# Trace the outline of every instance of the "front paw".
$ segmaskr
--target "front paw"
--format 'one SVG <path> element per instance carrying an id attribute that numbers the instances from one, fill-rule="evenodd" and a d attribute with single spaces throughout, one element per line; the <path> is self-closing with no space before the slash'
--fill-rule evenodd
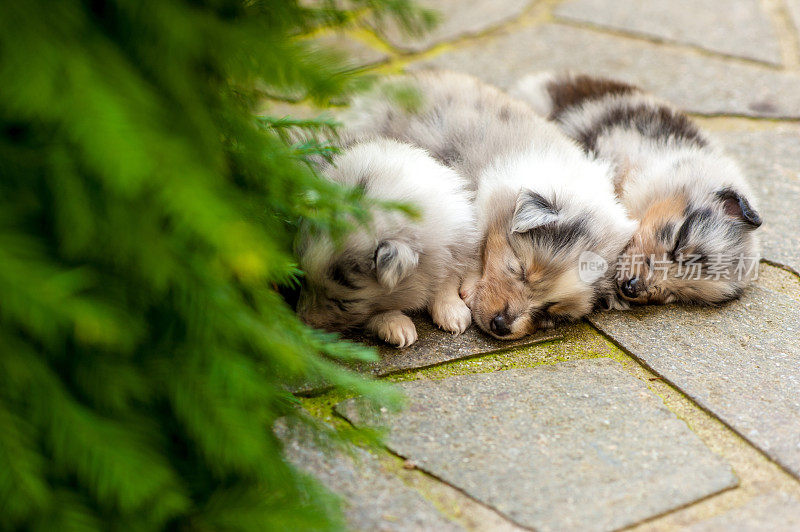
<path id="1" fill-rule="evenodd" d="M 463 333 L 471 323 L 471 311 L 465 302 L 460 299 L 454 297 L 444 302 L 440 302 L 433 305 L 431 309 L 431 315 L 434 322 L 444 330 L 456 334 Z"/>
<path id="2" fill-rule="evenodd" d="M 377 316 L 372 319 L 369 328 L 380 338 L 386 342 L 399 348 L 407 347 L 413 344 L 417 340 L 418 336 L 415 326 L 409 317 L 399 312 L 393 312 Z"/>
<path id="3" fill-rule="evenodd" d="M 603 310 L 628 310 L 631 308 L 631 304 L 627 301 L 623 299 L 617 294 L 613 294 L 603 299 L 602 304 L 600 307 Z"/>

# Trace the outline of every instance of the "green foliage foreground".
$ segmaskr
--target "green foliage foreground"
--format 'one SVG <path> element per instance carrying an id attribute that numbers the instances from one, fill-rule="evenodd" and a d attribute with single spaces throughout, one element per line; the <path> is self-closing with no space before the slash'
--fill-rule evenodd
<path id="1" fill-rule="evenodd" d="M 380 401 L 387 390 L 342 369 L 334 360 L 374 357 L 371 351 L 304 328 L 274 289 L 292 281 L 296 273 L 291 251 L 295 220 L 302 215 L 324 230 L 343 230 L 341 213 L 363 211 L 350 195 L 319 180 L 301 157 L 315 147 L 291 145 L 279 130 L 292 124 L 256 120 L 252 110 L 263 93 L 308 96 L 322 102 L 348 92 L 354 78 L 332 57 L 294 37 L 318 26 L 345 23 L 352 14 L 328 2 L 263 1 L 201 0 L 11 0 L 0 3 L 0 439 L 0 527 L 4 529 L 290 529 L 337 526 L 337 513 L 322 490 L 283 461 L 281 443 L 269 428 L 283 415 L 306 424 L 284 384 L 318 377 Z M 377 11 L 408 24 L 417 19 L 405 0 L 348 1 L 349 7 Z"/>

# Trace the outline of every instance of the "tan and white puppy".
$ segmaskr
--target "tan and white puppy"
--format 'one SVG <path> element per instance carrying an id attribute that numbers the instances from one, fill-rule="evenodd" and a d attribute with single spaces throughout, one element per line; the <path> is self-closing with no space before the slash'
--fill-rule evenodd
<path id="1" fill-rule="evenodd" d="M 630 214 L 640 222 L 639 228 L 620 259 L 618 266 L 618 290 L 625 300 L 640 303 L 666 303 L 677 301 L 716 304 L 738 297 L 757 273 L 760 243 L 754 230 L 762 224 L 753 194 L 739 166 L 682 112 L 634 86 L 616 81 L 582 75 L 554 75 L 546 73 L 524 77 L 512 92 L 527 101 L 541 114 L 556 122 L 569 136 L 578 141 L 587 153 L 611 162 L 615 169 L 615 192 Z"/>
<path id="2" fill-rule="evenodd" d="M 420 216 L 414 220 L 399 211 L 374 207 L 368 226 L 351 232 L 338 247 L 326 237 L 304 235 L 296 248 L 305 279 L 298 306 L 300 318 L 311 326 L 333 331 L 342 331 L 362 327 L 389 343 L 403 348 L 417 340 L 416 328 L 405 312 L 427 309 L 436 324 L 445 330 L 457 334 L 463 332 L 471 322 L 470 310 L 458 295 L 463 273 L 476 268 L 478 241 L 471 194 L 466 190 L 464 181 L 452 170 L 437 162 L 424 150 L 389 139 L 376 139 L 351 145 L 321 170 L 327 178 L 346 187 L 361 187 L 366 197 L 375 200 L 407 203 L 417 208 Z"/>
<path id="3" fill-rule="evenodd" d="M 560 321 L 581 318 L 599 304 L 607 305 L 616 301 L 612 271 L 605 271 L 606 263 L 613 264 L 636 228 L 613 195 L 610 165 L 587 156 L 553 124 L 537 116 L 529 106 L 468 75 L 437 71 L 422 72 L 387 81 L 370 93 L 358 98 L 343 116 L 346 138 L 391 137 L 426 148 L 434 157 L 466 178 L 476 195 L 475 204 L 482 247 L 482 268 L 467 280 L 462 291 L 473 312 L 473 319 L 483 330 L 498 338 L 515 339 Z"/>

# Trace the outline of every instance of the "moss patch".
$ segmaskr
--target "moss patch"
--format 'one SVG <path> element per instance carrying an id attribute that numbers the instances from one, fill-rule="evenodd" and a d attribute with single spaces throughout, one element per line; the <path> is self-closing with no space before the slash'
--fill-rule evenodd
<path id="1" fill-rule="evenodd" d="M 317 396 L 311 397 L 298 397 L 303 408 L 314 417 L 331 425 L 337 428 L 341 428 L 350 424 L 337 414 L 333 411 L 334 406 L 347 399 L 356 396 L 352 393 L 347 393 L 341 390 L 332 390 Z"/>
<path id="2" fill-rule="evenodd" d="M 451 376 L 478 373 L 486 373 L 515 368 L 530 367 L 546 364 L 553 364 L 564 361 L 605 357 L 612 358 L 624 364 L 631 362 L 627 356 L 585 321 L 566 326 L 559 331 L 564 335 L 560 339 L 529 345 L 450 362 L 428 368 L 413 370 L 391 375 L 384 379 L 394 382 L 400 382 L 423 379 L 440 380 Z"/>

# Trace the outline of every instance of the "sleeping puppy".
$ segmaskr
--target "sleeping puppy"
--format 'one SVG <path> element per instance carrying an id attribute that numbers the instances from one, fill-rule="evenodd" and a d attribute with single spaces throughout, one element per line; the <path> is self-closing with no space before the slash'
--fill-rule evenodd
<path id="1" fill-rule="evenodd" d="M 556 126 L 537 116 L 527 105 L 470 76 L 446 72 L 423 72 L 387 81 L 368 94 L 359 97 L 342 117 L 346 138 L 391 137 L 423 147 L 444 164 L 465 177 L 476 196 L 475 202 L 481 245 L 481 269 L 468 276 L 461 290 L 479 327 L 497 338 L 515 339 L 558 322 L 577 319 L 589 313 L 596 304 L 614 305 L 613 264 L 636 228 L 613 195 L 610 165 L 586 156 L 574 142 L 562 134 Z"/>
<path id="2" fill-rule="evenodd" d="M 738 297 L 757 274 L 759 243 L 755 230 L 761 223 L 753 194 L 737 164 L 709 139 L 685 114 L 633 86 L 612 80 L 580 75 L 539 74 L 523 78 L 514 91 L 540 113 L 554 121 L 588 153 L 611 162 L 615 167 L 614 190 L 631 215 L 641 223 L 638 230 L 620 258 L 618 266 L 618 291 L 625 300 L 638 303 L 667 303 L 675 301 L 717 304 Z"/>
<path id="3" fill-rule="evenodd" d="M 311 326 L 333 331 L 342 331 L 362 327 L 388 343 L 401 347 L 409 346 L 418 338 L 415 326 L 405 312 L 427 309 L 436 324 L 445 330 L 457 334 L 463 332 L 471 322 L 470 310 L 458 295 L 463 273 L 475 268 L 477 257 L 477 234 L 470 193 L 465 190 L 463 180 L 452 170 L 438 163 L 423 150 L 390 139 L 377 139 L 351 145 L 322 170 L 325 177 L 346 187 L 361 187 L 366 197 L 373 200 L 409 203 L 419 210 L 420 218 L 412 219 L 399 211 L 373 207 L 369 224 L 348 234 L 341 245 L 336 246 L 327 238 L 304 235 L 296 249 L 306 281 L 298 303 L 298 312 L 302 320 Z"/>

